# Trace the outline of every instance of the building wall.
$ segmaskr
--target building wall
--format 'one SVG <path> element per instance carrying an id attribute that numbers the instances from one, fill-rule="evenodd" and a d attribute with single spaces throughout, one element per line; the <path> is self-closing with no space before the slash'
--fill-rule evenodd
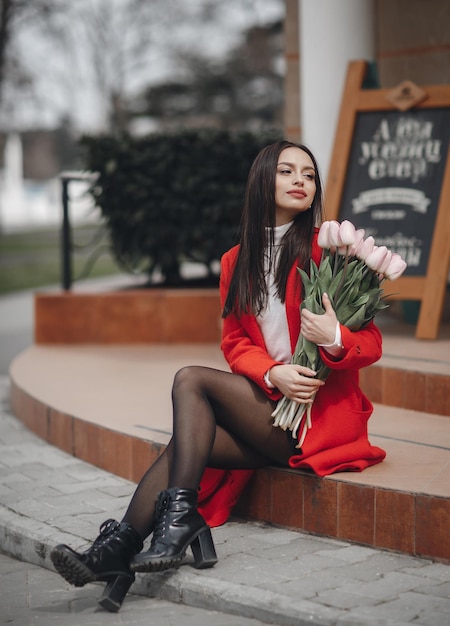
<path id="1" fill-rule="evenodd" d="M 363 59 L 376 62 L 380 87 L 391 88 L 408 79 L 419 85 L 450 84 L 450 0 L 307 0 L 285 0 L 285 78 L 284 133 L 287 138 L 310 144 L 319 160 L 323 177 L 327 177 L 329 159 L 334 141 L 335 129 L 333 122 L 340 108 L 347 64 L 350 60 Z"/>
<path id="2" fill-rule="evenodd" d="M 375 19 L 378 72 L 381 86 L 387 88 L 392 87 L 405 80 L 410 80 L 419 85 L 450 83 L 450 0 L 376 0 Z"/>

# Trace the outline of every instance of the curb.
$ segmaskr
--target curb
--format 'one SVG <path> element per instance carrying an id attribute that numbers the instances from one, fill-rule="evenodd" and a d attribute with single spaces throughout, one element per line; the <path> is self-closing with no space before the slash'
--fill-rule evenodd
<path id="1" fill-rule="evenodd" d="M 306 600 L 297 601 L 279 593 L 233 583 L 212 577 L 211 569 L 207 575 L 187 566 L 177 569 L 151 574 L 139 574 L 130 593 L 138 595 L 157 598 L 171 602 L 255 619 L 279 626 L 301 626 L 305 625 L 330 626 L 337 623 L 335 610 L 320 606 Z M 19 515 L 0 504 L 0 550 L 11 557 L 55 571 L 49 556 L 52 546 L 62 542 L 71 545 L 80 544 L 80 537 L 59 531 L 50 525 L 40 523 Z"/>

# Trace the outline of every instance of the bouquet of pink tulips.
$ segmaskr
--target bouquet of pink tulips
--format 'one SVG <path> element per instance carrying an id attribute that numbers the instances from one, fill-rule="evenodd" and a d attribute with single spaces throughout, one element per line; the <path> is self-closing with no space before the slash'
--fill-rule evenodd
<path id="1" fill-rule="evenodd" d="M 358 330 L 375 317 L 377 312 L 388 306 L 384 300 L 381 285 L 385 279 L 393 280 L 399 277 L 406 268 L 406 264 L 399 254 L 393 253 L 385 246 L 376 246 L 373 236 L 366 237 L 363 229 L 356 230 L 351 222 L 324 221 L 319 231 L 318 242 L 323 251 L 319 268 L 311 259 L 309 276 L 304 270 L 299 269 L 303 281 L 304 297 L 301 306 L 317 314 L 323 313 L 322 296 L 327 292 L 339 322 L 354 331 Z M 300 426 L 302 428 L 297 447 L 301 448 L 307 433 L 312 424 L 311 417 L 312 403 L 303 404 L 282 397 L 272 415 L 275 426 L 291 430 L 293 438 L 297 438 Z M 318 379 L 325 381 L 330 371 L 321 360 L 318 347 L 313 343 L 305 339 L 300 333 L 291 363 L 309 367 L 316 371 Z"/>

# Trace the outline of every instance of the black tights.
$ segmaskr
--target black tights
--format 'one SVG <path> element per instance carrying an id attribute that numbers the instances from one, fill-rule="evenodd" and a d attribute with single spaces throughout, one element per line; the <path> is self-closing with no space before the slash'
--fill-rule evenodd
<path id="1" fill-rule="evenodd" d="M 254 469 L 265 466 L 272 462 L 286 466 L 292 451 L 286 433 L 279 428 L 274 428 L 271 415 L 275 406 L 256 384 L 241 376 L 210 368 L 198 366 L 182 368 L 175 376 L 172 393 L 173 413 L 173 435 L 166 449 L 145 474 L 138 485 L 123 519 L 137 530 L 143 539 L 150 534 L 156 498 L 160 491 L 172 487 L 197 489 L 206 466 L 223 469 Z"/>

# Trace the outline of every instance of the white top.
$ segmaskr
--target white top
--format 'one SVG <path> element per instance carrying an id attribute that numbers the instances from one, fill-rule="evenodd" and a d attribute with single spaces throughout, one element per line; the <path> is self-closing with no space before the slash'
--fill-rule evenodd
<path id="1" fill-rule="evenodd" d="M 270 262 L 270 250 L 267 249 L 265 255 L 265 274 L 268 293 L 268 300 L 265 309 L 257 318 L 269 355 L 275 360 L 284 363 L 290 363 L 292 358 L 289 332 L 285 308 L 285 306 L 281 301 L 276 293 L 275 276 L 275 269 L 278 263 L 281 240 L 285 234 L 289 229 L 293 222 L 288 223 L 274 228 L 274 247 L 272 257 L 272 268 Z"/>

